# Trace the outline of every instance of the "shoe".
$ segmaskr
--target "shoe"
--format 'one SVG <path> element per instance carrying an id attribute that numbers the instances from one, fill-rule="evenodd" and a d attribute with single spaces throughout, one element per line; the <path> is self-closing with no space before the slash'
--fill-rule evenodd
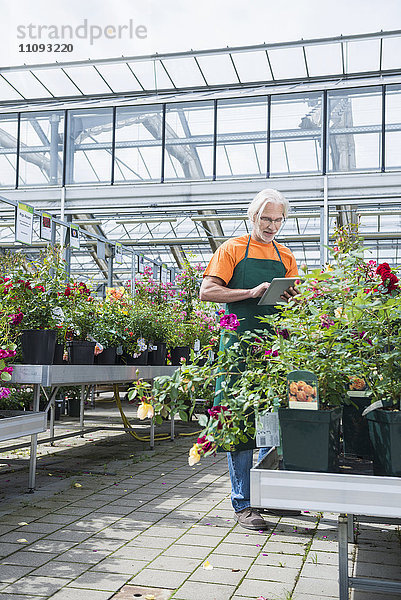
<path id="1" fill-rule="evenodd" d="M 263 512 L 274 516 L 285 517 L 290 517 L 302 515 L 300 510 L 274 509 L 264 509 Z"/>
<path id="2" fill-rule="evenodd" d="M 266 521 L 262 518 L 258 511 L 252 508 L 248 507 L 244 509 L 235 513 L 234 515 L 236 520 L 241 527 L 248 529 L 258 530 L 263 529 L 268 529 L 268 525 Z"/>

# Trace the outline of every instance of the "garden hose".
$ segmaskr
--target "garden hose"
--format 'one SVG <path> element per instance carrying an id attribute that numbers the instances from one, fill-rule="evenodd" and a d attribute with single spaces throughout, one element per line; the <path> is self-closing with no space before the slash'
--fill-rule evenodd
<path id="1" fill-rule="evenodd" d="M 149 435 L 144 436 L 140 436 L 136 433 L 134 429 L 130 423 L 123 410 L 120 397 L 118 384 L 113 384 L 114 399 L 119 410 L 123 423 L 126 428 L 128 433 L 136 440 L 146 442 L 151 440 Z M 160 441 L 164 440 L 171 439 L 169 435 L 163 434 L 155 434 L 153 439 Z M 188 433 L 179 433 L 178 436 L 190 436 L 197 435 L 201 432 L 199 431 Z"/>

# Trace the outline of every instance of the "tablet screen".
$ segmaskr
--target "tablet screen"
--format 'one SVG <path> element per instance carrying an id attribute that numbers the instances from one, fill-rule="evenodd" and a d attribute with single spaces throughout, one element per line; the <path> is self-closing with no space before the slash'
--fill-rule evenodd
<path id="1" fill-rule="evenodd" d="M 264 292 L 263 296 L 259 299 L 258 305 L 275 305 L 279 303 L 284 301 L 281 296 L 287 288 L 294 286 L 295 282 L 299 282 L 302 280 L 298 277 L 290 277 L 286 278 L 274 278 L 271 283 L 268 289 Z"/>

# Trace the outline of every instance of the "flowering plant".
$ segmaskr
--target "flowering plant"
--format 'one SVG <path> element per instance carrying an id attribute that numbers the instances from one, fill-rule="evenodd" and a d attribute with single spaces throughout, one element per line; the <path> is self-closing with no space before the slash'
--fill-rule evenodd
<path id="1" fill-rule="evenodd" d="M 64 328 L 65 334 L 67 338 L 85 341 L 89 336 L 93 334 L 95 326 L 95 303 L 90 290 L 84 282 L 76 282 L 67 284 L 62 294 L 67 300 L 63 306 Z"/>

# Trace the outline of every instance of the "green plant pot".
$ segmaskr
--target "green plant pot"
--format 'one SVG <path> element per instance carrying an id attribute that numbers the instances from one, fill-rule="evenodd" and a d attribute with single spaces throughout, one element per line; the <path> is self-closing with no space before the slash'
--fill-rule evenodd
<path id="1" fill-rule="evenodd" d="M 390 411 L 377 409 L 365 415 L 368 421 L 370 439 L 372 444 L 373 454 L 373 467 L 375 475 L 396 476 L 401 477 L 401 411 Z"/>
<path id="2" fill-rule="evenodd" d="M 327 411 L 280 408 L 279 413 L 284 467 L 286 470 L 324 472 L 338 472 L 339 458 L 339 437 L 342 408 L 336 407 Z"/>
<path id="3" fill-rule="evenodd" d="M 372 458 L 372 447 L 369 435 L 369 429 L 367 420 L 362 415 L 363 410 L 371 403 L 370 398 L 365 396 L 358 397 L 354 396 L 350 399 L 352 404 L 344 404 L 342 417 L 343 431 L 344 456 L 354 456 L 371 460 Z"/>

